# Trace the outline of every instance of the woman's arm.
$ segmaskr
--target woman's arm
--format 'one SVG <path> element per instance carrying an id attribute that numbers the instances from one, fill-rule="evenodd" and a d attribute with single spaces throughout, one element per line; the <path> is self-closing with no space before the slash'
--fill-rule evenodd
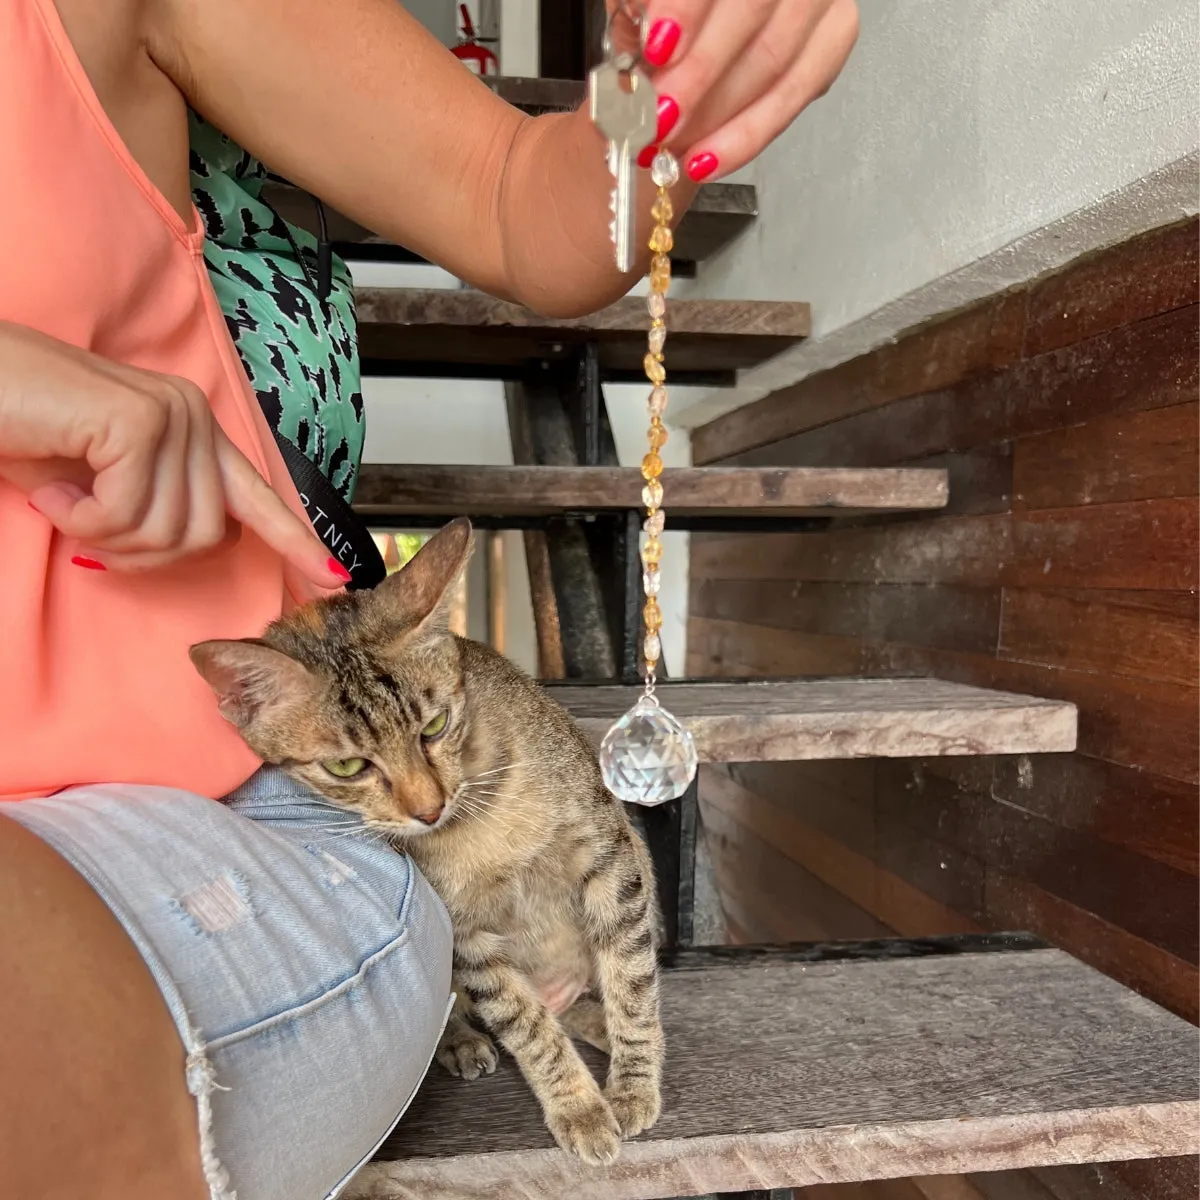
<path id="1" fill-rule="evenodd" d="M 527 118 L 494 95 L 393 0 L 145 0 L 149 54 L 199 112 L 275 170 L 385 237 L 394 239 L 490 293 L 514 298 L 548 315 L 571 315 L 594 310 L 625 292 L 631 280 L 616 271 L 607 234 L 610 179 L 604 160 L 604 143 L 584 112 Z M 659 31 L 679 28 L 659 79 L 680 96 L 681 124 L 692 148 L 708 137 L 729 169 L 749 159 L 835 78 L 858 30 L 853 0 L 651 0 L 650 19 Z M 686 179 L 676 191 L 679 212 L 690 199 L 694 188 Z M 799 51 L 812 42 L 817 50 L 801 64 Z"/>

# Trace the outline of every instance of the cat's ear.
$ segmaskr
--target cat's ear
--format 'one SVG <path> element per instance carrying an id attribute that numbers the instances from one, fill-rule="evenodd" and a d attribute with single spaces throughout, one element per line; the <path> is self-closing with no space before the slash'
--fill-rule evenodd
<path id="1" fill-rule="evenodd" d="M 418 629 L 430 632 L 444 632 L 447 627 L 451 594 L 466 568 L 473 549 L 472 526 L 467 518 L 458 518 L 439 530 L 400 571 L 396 572 L 376 587 L 374 594 L 380 604 L 384 605 L 389 619 L 408 632 Z"/>
<path id="2" fill-rule="evenodd" d="M 319 685 L 315 677 L 299 662 L 257 640 L 212 640 L 193 645 L 188 653 L 194 665 L 216 694 L 219 710 L 226 719 L 243 731 L 265 709 L 285 709 L 312 702 L 315 698 Z"/>

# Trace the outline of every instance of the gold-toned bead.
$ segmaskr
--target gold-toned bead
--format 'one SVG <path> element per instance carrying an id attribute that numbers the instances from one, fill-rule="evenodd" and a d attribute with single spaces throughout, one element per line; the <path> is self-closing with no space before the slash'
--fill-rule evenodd
<path id="1" fill-rule="evenodd" d="M 651 234 L 649 241 L 649 248 L 657 254 L 667 254 L 673 249 L 674 241 L 671 229 L 666 224 L 656 225 Z"/>
<path id="2" fill-rule="evenodd" d="M 649 567 L 657 566 L 661 562 L 663 554 L 662 544 L 657 537 L 650 537 L 641 548 L 641 557 L 644 564 Z"/>
<path id="3" fill-rule="evenodd" d="M 648 431 L 648 439 L 651 450 L 656 452 L 662 448 L 668 441 L 668 433 L 665 427 L 661 423 L 656 420 L 650 427 Z"/>
<path id="4" fill-rule="evenodd" d="M 645 355 L 643 362 L 645 372 L 649 380 L 656 385 L 662 384 L 666 377 L 666 371 L 659 356 L 651 352 Z"/>
<path id="5" fill-rule="evenodd" d="M 657 633 L 662 627 L 663 620 L 661 610 L 656 599 L 650 597 L 643 608 L 643 618 L 647 632 Z"/>
<path id="6" fill-rule="evenodd" d="M 642 498 L 644 507 L 649 510 L 655 510 L 659 508 L 664 496 L 663 486 L 657 478 L 647 482 L 642 491 Z"/>
<path id="7" fill-rule="evenodd" d="M 643 478 L 648 481 L 658 479 L 663 470 L 663 462 L 657 453 L 651 452 L 644 456 L 641 467 Z"/>
<path id="8" fill-rule="evenodd" d="M 665 191 L 661 191 L 656 198 L 651 210 L 652 215 L 656 222 L 663 224 L 668 224 L 674 219 L 674 210 L 670 197 Z"/>

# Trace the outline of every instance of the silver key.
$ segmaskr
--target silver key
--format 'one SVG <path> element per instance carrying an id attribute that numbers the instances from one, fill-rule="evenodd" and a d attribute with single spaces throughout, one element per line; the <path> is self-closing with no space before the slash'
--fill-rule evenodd
<path id="1" fill-rule="evenodd" d="M 609 141 L 608 163 L 617 183 L 609 200 L 613 216 L 610 231 L 615 248 L 617 268 L 623 272 L 631 270 L 635 259 L 636 213 L 636 185 L 635 162 L 637 155 L 654 140 L 657 127 L 657 101 L 653 86 L 647 77 L 635 68 L 626 70 L 610 59 L 593 69 L 589 78 L 590 115 L 593 121 Z M 629 91 L 622 85 L 627 79 Z"/>

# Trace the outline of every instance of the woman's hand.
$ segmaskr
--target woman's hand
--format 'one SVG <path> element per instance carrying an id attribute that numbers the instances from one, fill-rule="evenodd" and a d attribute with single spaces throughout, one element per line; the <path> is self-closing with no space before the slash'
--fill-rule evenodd
<path id="1" fill-rule="evenodd" d="M 659 139 L 680 156 L 688 176 L 696 182 L 718 178 L 745 166 L 790 125 L 800 112 L 829 89 L 843 67 L 857 39 L 859 24 L 855 0 L 647 0 L 645 7 L 649 29 L 645 51 L 659 99 Z M 639 0 L 608 0 L 609 11 L 637 12 Z M 647 167 L 655 152 L 651 147 L 640 158 Z"/>
<path id="2" fill-rule="evenodd" d="M 30 504 L 83 549 L 78 565 L 142 572 L 209 551 L 238 534 L 239 524 L 248 526 L 312 582 L 327 589 L 346 582 L 344 570 L 332 571 L 333 560 L 309 526 L 286 506 L 216 424 L 204 394 L 189 381 L 115 363 L 25 328 L 0 321 L 0 477 L 27 493 Z"/>

